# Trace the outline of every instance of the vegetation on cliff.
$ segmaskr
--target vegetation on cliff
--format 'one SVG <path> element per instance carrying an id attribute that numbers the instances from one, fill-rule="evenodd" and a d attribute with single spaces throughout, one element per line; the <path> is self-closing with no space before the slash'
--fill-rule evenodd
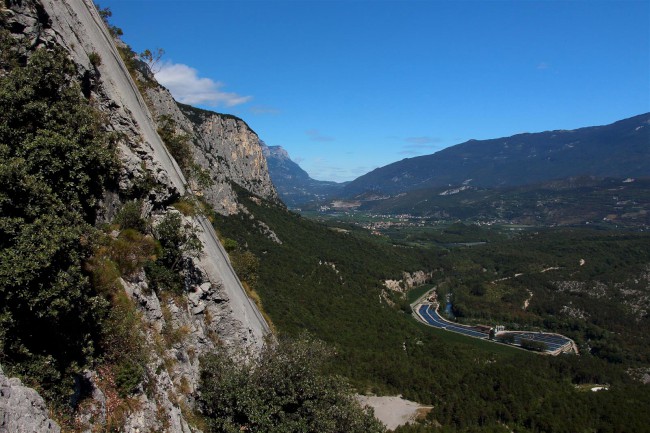
<path id="1" fill-rule="evenodd" d="M 381 432 L 385 429 L 369 412 L 361 408 L 352 395 L 352 390 L 344 378 L 324 373 L 323 367 L 331 355 L 331 350 L 323 343 L 303 335 L 293 340 L 282 339 L 279 343 L 269 342 L 258 356 L 248 361 L 232 358 L 223 353 L 208 355 L 202 362 L 200 405 L 203 413 L 209 421 L 210 432 L 236 433 L 241 431 L 274 432 L 365 433 Z"/>
<path id="2" fill-rule="evenodd" d="M 21 68 L 17 58 L 0 66 L 8 73 L 0 79 L 0 182 L 0 344 L 3 364 L 38 385 L 52 396 L 65 396 L 69 394 L 72 373 L 88 362 L 97 351 L 98 327 L 106 305 L 94 290 L 82 268 L 83 263 L 92 253 L 93 238 L 98 234 L 93 227 L 98 201 L 114 176 L 117 165 L 110 136 L 103 132 L 102 118 L 89 104 L 74 81 L 76 70 L 63 50 L 37 50 Z M 11 52 L 13 46 L 2 46 L 3 53 Z"/>

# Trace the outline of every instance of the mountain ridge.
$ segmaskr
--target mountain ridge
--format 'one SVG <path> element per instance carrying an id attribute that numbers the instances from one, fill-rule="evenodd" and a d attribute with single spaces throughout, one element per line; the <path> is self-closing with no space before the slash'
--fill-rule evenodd
<path id="1" fill-rule="evenodd" d="M 393 194 L 418 189 L 466 184 L 484 187 L 515 186 L 575 176 L 592 175 L 602 177 L 647 177 L 650 164 L 650 113 L 645 113 L 605 125 L 588 127 L 571 130 L 557 130 L 534 133 L 524 133 L 511 136 L 485 140 L 471 140 L 447 148 L 433 154 L 404 159 L 374 170 L 350 182 L 343 190 L 342 195 L 349 198 L 365 192 L 372 192 Z"/>

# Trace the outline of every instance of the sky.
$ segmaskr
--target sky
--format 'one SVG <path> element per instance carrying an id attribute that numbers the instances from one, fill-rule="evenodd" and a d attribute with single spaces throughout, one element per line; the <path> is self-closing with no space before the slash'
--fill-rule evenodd
<path id="1" fill-rule="evenodd" d="M 123 29 L 123 40 L 137 52 L 161 48 L 165 51 L 155 75 L 180 102 L 243 118 L 268 146 L 280 146 L 316 180 L 346 181 L 398 160 L 432 153 L 467 140 L 497 138 L 519 133 L 602 125 L 650 111 L 650 0 L 569 1 L 551 0 L 452 0 L 257 0 L 98 0 L 101 6 L 112 9 L 111 23 Z"/>

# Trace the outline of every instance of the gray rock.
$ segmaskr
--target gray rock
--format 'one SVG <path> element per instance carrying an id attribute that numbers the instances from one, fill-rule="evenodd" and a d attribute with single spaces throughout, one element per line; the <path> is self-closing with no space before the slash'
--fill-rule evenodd
<path id="1" fill-rule="evenodd" d="M 0 433 L 60 433 L 60 428 L 56 422 L 49 418 L 48 413 L 48 409 L 43 399 L 34 389 L 23 386 L 20 380 L 16 378 L 6 378 L 0 366 Z"/>
<path id="2" fill-rule="evenodd" d="M 216 211 L 225 215 L 238 213 L 236 195 L 230 183 L 235 183 L 257 196 L 279 203 L 279 197 L 271 180 L 261 141 L 255 132 L 251 130 L 243 120 L 230 116 L 177 104 L 167 89 L 160 87 L 147 89 L 147 96 L 157 117 L 167 116 L 175 121 L 181 131 L 192 138 L 193 156 L 200 167 L 208 172 L 214 183 L 211 187 L 202 190 L 203 195 Z"/>

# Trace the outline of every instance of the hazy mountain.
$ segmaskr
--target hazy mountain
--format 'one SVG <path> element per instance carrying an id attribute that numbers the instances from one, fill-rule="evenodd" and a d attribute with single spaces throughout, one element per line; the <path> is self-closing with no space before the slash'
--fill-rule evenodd
<path id="1" fill-rule="evenodd" d="M 339 193 L 347 183 L 340 183 L 328 181 L 321 181 L 313 179 L 298 164 L 291 160 L 286 150 L 279 146 L 270 146 L 262 145 L 263 153 L 266 158 L 269 172 L 272 180 L 281 198 L 286 205 L 293 208 L 298 207 L 309 202 L 325 200 Z"/>
<path id="2" fill-rule="evenodd" d="M 577 176 L 618 177 L 642 177 L 650 175 L 650 112 L 608 125 L 582 128 L 574 130 L 560 130 L 537 133 L 527 133 L 501 138 L 486 140 L 471 140 L 445 149 L 430 155 L 405 159 L 374 170 L 350 182 L 343 190 L 343 196 L 352 197 L 367 192 L 390 194 L 420 189 L 464 184 L 483 187 L 517 186 Z"/>

